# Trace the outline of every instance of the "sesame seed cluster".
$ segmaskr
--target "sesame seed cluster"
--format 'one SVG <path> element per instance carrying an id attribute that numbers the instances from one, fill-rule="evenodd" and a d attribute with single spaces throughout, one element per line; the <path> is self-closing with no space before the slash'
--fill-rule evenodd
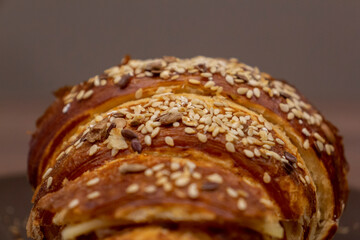
<path id="1" fill-rule="evenodd" d="M 286 114 L 288 120 L 294 120 L 299 124 L 304 126 L 301 131 L 305 139 L 302 146 L 306 149 L 309 149 L 312 142 L 318 152 L 325 152 L 330 156 L 335 150 L 334 146 L 327 141 L 326 138 L 319 133 L 307 128 L 304 124 L 320 126 L 323 120 L 321 115 L 314 111 L 310 105 L 304 102 L 293 87 L 281 81 L 273 79 L 266 73 L 261 73 L 257 67 L 252 67 L 239 62 L 235 59 L 226 60 L 201 57 L 197 57 L 190 59 L 180 59 L 173 57 L 165 57 L 161 59 L 137 60 L 125 59 L 120 66 L 116 66 L 106 70 L 104 75 L 92 77 L 83 85 L 74 86 L 69 93 L 63 98 L 64 104 L 63 113 L 66 113 L 71 107 L 72 101 L 83 101 L 91 97 L 94 93 L 93 88 L 109 85 L 114 85 L 124 89 L 130 84 L 132 78 L 155 78 L 167 81 L 174 81 L 179 79 L 181 75 L 185 75 L 189 77 L 186 81 L 190 84 L 195 85 L 200 85 L 216 94 L 221 94 L 223 90 L 223 86 L 218 86 L 214 80 L 217 75 L 225 78 L 227 84 L 234 88 L 239 95 L 249 99 L 260 98 L 262 94 L 267 94 L 270 98 L 279 98 L 278 109 L 284 114 Z M 136 99 L 140 99 L 143 94 L 143 89 L 139 88 L 134 95 Z M 200 75 L 202 81 L 190 77 Z M 232 149 L 232 145 L 228 143 L 227 150 Z M 170 138 L 167 142 L 171 143 Z"/>
<path id="2" fill-rule="evenodd" d="M 177 128 L 181 126 L 184 130 L 183 135 L 190 135 L 197 139 L 200 144 L 206 144 L 207 140 L 217 141 L 219 137 L 225 139 L 224 149 L 230 153 L 241 153 L 249 159 L 257 158 L 274 159 L 284 165 L 285 170 L 290 174 L 295 168 L 302 174 L 298 176 L 304 184 L 310 184 L 310 179 L 302 169 L 304 169 L 302 162 L 297 162 L 296 153 L 288 152 L 283 139 L 275 132 L 271 123 L 265 120 L 262 115 L 257 115 L 245 109 L 240 109 L 220 96 L 208 97 L 197 97 L 191 94 L 174 94 L 164 88 L 159 90 L 151 98 L 139 100 L 132 103 L 127 103 L 127 107 L 121 106 L 101 115 L 97 115 L 87 126 L 83 126 L 83 131 L 79 135 L 75 135 L 69 140 L 73 143 L 58 155 L 57 161 L 72 151 L 80 148 L 86 141 L 92 144 L 87 153 L 91 156 L 95 154 L 103 147 L 108 148 L 112 156 L 116 156 L 119 152 L 130 148 L 135 152 L 141 153 L 144 145 L 150 147 L 154 140 L 160 141 L 172 148 L 177 145 L 172 136 L 165 136 L 160 140 L 158 136 L 161 131 L 170 127 Z M 269 183 L 271 178 L 268 174 L 263 182 Z"/>
<path id="3" fill-rule="evenodd" d="M 218 195 L 223 195 L 231 201 L 233 201 L 239 211 L 244 211 L 247 207 L 247 203 L 246 199 L 249 197 L 249 193 L 243 189 L 239 189 L 227 185 L 224 181 L 223 173 L 213 172 L 203 174 L 199 171 L 205 170 L 199 167 L 197 171 L 197 166 L 193 161 L 187 160 L 185 161 L 182 159 L 178 161 L 174 160 L 168 161 L 147 166 L 139 163 L 122 163 L 118 168 L 118 173 L 123 176 L 140 174 L 144 176 L 145 180 L 140 183 L 134 182 L 129 182 L 124 188 L 125 194 L 141 194 L 150 195 L 154 194 L 158 191 L 162 191 L 166 193 L 172 193 L 180 198 L 196 199 L 201 198 L 201 193 L 212 193 L 216 191 Z M 89 189 L 84 200 L 87 201 L 101 197 L 101 188 L 97 190 L 96 185 L 101 184 L 101 180 L 98 176 L 86 181 L 86 185 Z M 265 195 L 259 199 L 259 203 L 266 207 L 270 208 L 274 205 L 270 199 Z M 81 198 L 74 198 L 69 202 L 67 207 L 70 209 L 77 207 L 82 202 Z"/>

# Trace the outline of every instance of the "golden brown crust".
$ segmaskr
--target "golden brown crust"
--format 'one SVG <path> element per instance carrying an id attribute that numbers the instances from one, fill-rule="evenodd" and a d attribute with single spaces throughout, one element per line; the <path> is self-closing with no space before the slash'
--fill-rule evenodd
<path id="1" fill-rule="evenodd" d="M 152 164 L 160 163 L 169 164 L 175 156 L 193 162 L 202 176 L 212 172 L 220 175 L 224 182 L 224 189 L 236 187 L 251 195 L 251 202 L 240 203 L 240 216 L 237 202 L 231 204 L 231 199 L 218 198 L 226 195 L 220 188 L 215 191 L 201 191 L 195 202 L 190 196 L 184 198 L 165 192 L 156 192 L 156 198 L 146 198 L 147 194 L 139 193 L 134 203 L 138 208 L 153 203 L 157 206 L 175 205 L 185 209 L 190 206 L 194 208 L 199 207 L 216 216 L 217 221 L 234 223 L 262 233 L 272 235 L 260 226 L 281 221 L 296 222 L 309 238 L 332 236 L 332 230 L 341 214 L 348 193 L 346 175 L 348 168 L 343 152 L 342 141 L 336 128 L 327 121 L 292 87 L 244 64 L 231 61 L 198 57 L 194 59 L 182 60 L 171 58 L 144 61 L 130 60 L 124 65 L 107 70 L 106 74 L 92 78 L 88 81 L 72 88 L 65 88 L 56 93 L 57 99 L 37 122 L 37 129 L 31 140 L 28 169 L 30 182 L 36 190 L 34 196 L 35 205 L 32 214 L 34 219 L 28 228 L 34 238 L 40 231 L 56 233 L 61 230 L 50 225 L 51 217 L 62 212 L 62 220 L 55 225 L 64 226 L 86 221 L 101 216 L 109 219 L 117 205 L 126 206 L 132 198 L 126 192 L 127 182 L 132 181 L 144 184 L 149 182 L 149 178 L 143 174 L 123 174 L 118 171 L 118 164 L 132 161 L 150 168 Z M 166 102 L 182 102 L 186 115 L 177 112 L 166 119 L 155 118 L 150 121 L 160 123 L 143 132 L 134 106 L 146 106 L 141 114 L 155 114 L 157 110 L 167 113 L 170 109 Z M 204 115 L 195 116 L 198 112 L 187 112 L 194 107 L 196 111 L 219 109 L 212 120 L 219 129 L 206 132 L 200 118 Z M 138 136 L 136 142 L 130 139 L 118 140 L 126 135 L 121 129 L 129 129 Z M 82 203 L 76 208 L 63 212 L 75 196 Z M 96 190 L 86 187 L 86 182 L 97 177 L 100 181 Z M 224 126 L 231 119 L 233 125 L 241 122 L 242 131 L 228 125 L 229 130 Z M 111 142 L 112 138 L 128 146 L 115 149 Z M 85 197 L 95 191 L 100 195 L 90 201 Z M 192 183 L 196 190 L 203 184 L 198 178 Z M 156 137 L 149 137 L 156 126 L 161 129 Z M 166 122 L 175 120 L 181 123 L 177 128 Z M 116 192 L 106 192 L 115 185 L 120 185 Z M 125 126 L 119 126 L 121 122 L 113 119 L 125 119 Z M 320 222 L 327 222 L 328 227 L 320 226 Z M 270 206 L 261 205 L 261 199 L 265 202 Z M 192 126 L 191 119 L 199 122 Z M 160 220 L 151 218 L 148 222 Z M 42 230 L 34 229 L 43 225 Z M 253 219 L 248 223 L 243 219 Z M 248 115 L 249 119 L 240 119 Z"/>

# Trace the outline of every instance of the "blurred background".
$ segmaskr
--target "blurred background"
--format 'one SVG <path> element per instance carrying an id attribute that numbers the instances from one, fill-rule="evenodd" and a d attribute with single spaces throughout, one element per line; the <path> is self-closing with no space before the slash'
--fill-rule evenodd
<path id="1" fill-rule="evenodd" d="M 355 0 L 339 1 L 332 0 L 322 1 L 290 1 L 286 0 L 232 1 L 191 0 L 181 1 L 159 0 L 145 1 L 97 1 L 93 0 L 65 1 L 38 1 L 0 0 L 0 153 L 0 177 L 25 176 L 29 137 L 29 133 L 35 129 L 35 121 L 54 99 L 51 92 L 62 86 L 75 84 L 101 72 L 108 67 L 118 64 L 125 54 L 129 54 L 134 58 L 149 58 L 173 55 L 184 58 L 199 55 L 228 58 L 235 57 L 244 62 L 258 67 L 276 77 L 286 79 L 295 86 L 337 126 L 344 137 L 346 155 L 351 167 L 350 178 L 350 187 L 360 189 L 360 113 L 359 109 L 360 97 L 360 1 Z"/>

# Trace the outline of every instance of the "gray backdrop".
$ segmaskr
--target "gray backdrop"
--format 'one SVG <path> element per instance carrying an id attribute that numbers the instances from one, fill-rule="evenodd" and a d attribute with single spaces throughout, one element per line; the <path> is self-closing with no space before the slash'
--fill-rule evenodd
<path id="1" fill-rule="evenodd" d="M 129 53 L 135 58 L 146 58 L 173 55 L 184 57 L 203 55 L 215 57 L 235 57 L 251 65 L 255 65 L 277 77 L 286 79 L 298 87 L 327 117 L 338 125 L 345 138 L 347 156 L 352 167 L 351 182 L 360 187 L 360 178 L 356 178 L 356 170 L 360 170 L 360 137 L 359 89 L 360 57 L 360 1 L 355 0 L 341 1 L 330 0 L 324 1 L 265 1 L 172 1 L 168 0 L 136 1 L 97 1 L 93 0 L 71 1 L 36 1 L 0 0 L 0 127 L 0 175 L 7 175 L 25 171 L 28 136 L 25 132 L 34 130 L 34 121 L 52 101 L 51 91 L 63 85 L 74 84 L 100 72 L 108 67 L 119 63 L 123 55 Z"/>

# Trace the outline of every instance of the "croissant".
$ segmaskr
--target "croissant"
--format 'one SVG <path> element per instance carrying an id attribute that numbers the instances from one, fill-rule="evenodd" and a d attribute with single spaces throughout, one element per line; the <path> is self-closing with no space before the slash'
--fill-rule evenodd
<path id="1" fill-rule="evenodd" d="M 33 239 L 78 239 L 135 240 L 156 239 L 168 240 L 249 239 L 331 239 L 335 233 L 348 196 L 347 172 L 348 165 L 345 159 L 342 141 L 337 129 L 329 122 L 291 85 L 234 59 L 218 59 L 199 56 L 189 59 L 181 59 L 167 56 L 159 59 L 135 60 L 126 55 L 121 63 L 76 86 L 62 88 L 55 92 L 56 100 L 36 123 L 37 128 L 31 139 L 28 160 L 28 177 L 34 190 L 33 205 L 27 224 L 27 235 Z"/>

